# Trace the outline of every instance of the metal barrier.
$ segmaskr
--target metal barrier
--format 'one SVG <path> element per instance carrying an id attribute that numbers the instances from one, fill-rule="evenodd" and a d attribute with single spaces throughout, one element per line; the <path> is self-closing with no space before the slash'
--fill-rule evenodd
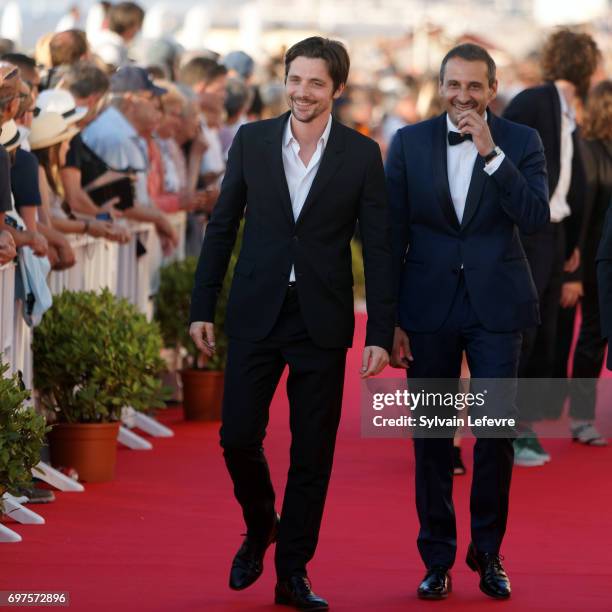
<path id="1" fill-rule="evenodd" d="M 49 285 L 51 292 L 55 295 L 60 293 L 64 290 L 79 291 L 96 291 L 107 288 L 116 294 L 118 271 L 118 244 L 98 238 L 94 238 L 87 236 L 80 236 L 70 242 L 75 253 L 76 263 L 71 268 L 61 271 L 52 271 L 49 277 Z"/>
<path id="2" fill-rule="evenodd" d="M 154 227 L 148 223 L 133 223 L 128 226 L 132 236 L 129 243 L 119 246 L 117 270 L 118 270 L 117 295 L 127 299 L 150 318 L 152 314 L 151 291 L 151 251 L 155 244 L 159 245 L 159 241 L 156 237 Z"/>
<path id="3" fill-rule="evenodd" d="M 14 355 L 13 351 L 14 343 L 14 316 L 15 300 L 14 296 L 15 278 L 15 264 L 11 262 L 0 267 L 0 352 L 3 357 L 3 361 L 10 364 L 12 370 Z"/>
<path id="4" fill-rule="evenodd" d="M 187 218 L 187 213 L 184 211 L 169 214 L 168 217 L 179 238 L 179 242 L 177 247 L 173 253 L 163 259 L 164 265 L 175 261 L 182 261 L 185 257 L 186 240 Z"/>

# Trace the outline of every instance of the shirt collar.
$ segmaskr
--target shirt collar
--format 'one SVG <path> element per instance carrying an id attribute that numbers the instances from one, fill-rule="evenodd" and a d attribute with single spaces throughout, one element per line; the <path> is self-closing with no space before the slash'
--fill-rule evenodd
<path id="1" fill-rule="evenodd" d="M 294 141 L 297 142 L 297 140 L 294 136 L 291 127 L 291 114 L 286 123 L 283 140 L 283 146 L 286 147 Z M 327 143 L 331 131 L 332 123 L 332 117 L 331 112 L 325 129 L 319 141 L 325 147 Z"/>
<path id="2" fill-rule="evenodd" d="M 119 122 L 119 125 L 114 124 L 114 130 L 124 134 L 130 138 L 139 137 L 139 136 L 134 127 L 120 110 L 114 106 L 109 106 L 105 112 L 108 113 L 107 118 L 110 115 L 111 122 Z"/>
<path id="3" fill-rule="evenodd" d="M 573 123 L 575 120 L 575 115 L 572 107 L 569 106 L 562 90 L 556 82 L 555 85 L 560 102 L 560 106 L 562 115 L 566 115 Z"/>
<path id="4" fill-rule="evenodd" d="M 449 132 L 459 132 L 458 128 L 457 128 L 451 120 L 449 115 L 448 113 L 446 114 L 447 130 Z M 484 117 L 485 121 L 488 121 L 488 113 L 485 109 Z"/>

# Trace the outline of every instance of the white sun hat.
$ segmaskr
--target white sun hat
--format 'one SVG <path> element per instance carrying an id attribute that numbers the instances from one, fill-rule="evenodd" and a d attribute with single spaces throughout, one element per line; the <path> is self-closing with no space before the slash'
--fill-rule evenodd
<path id="1" fill-rule="evenodd" d="M 24 134 L 19 130 L 17 125 L 13 119 L 1 125 L 0 143 L 6 150 L 8 152 L 12 151 L 18 147 L 24 139 Z"/>
<path id="2" fill-rule="evenodd" d="M 36 107 L 39 111 L 54 112 L 60 114 L 70 125 L 79 121 L 87 114 L 88 109 L 84 107 L 78 107 L 73 96 L 69 91 L 62 89 L 48 89 L 39 94 L 36 101 Z"/>
<path id="3" fill-rule="evenodd" d="M 65 119 L 58 113 L 54 112 L 41 112 L 38 116 L 33 119 L 29 139 L 30 145 L 32 150 L 42 149 L 64 141 L 69 140 L 80 131 L 78 127 L 69 125 Z"/>

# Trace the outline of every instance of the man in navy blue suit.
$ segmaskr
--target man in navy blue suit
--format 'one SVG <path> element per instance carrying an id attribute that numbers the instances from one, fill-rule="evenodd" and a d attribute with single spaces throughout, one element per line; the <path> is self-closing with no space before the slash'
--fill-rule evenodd
<path id="1" fill-rule="evenodd" d="M 410 378 L 459 379 L 462 355 L 465 350 L 472 378 L 516 380 L 523 330 L 539 323 L 538 297 L 518 232 L 532 233 L 549 221 L 547 178 L 542 143 L 536 131 L 494 116 L 487 108 L 497 94 L 496 65 L 485 49 L 466 43 L 451 50 L 441 64 L 439 90 L 446 112 L 437 118 L 400 129 L 390 148 L 386 169 L 393 224 L 393 252 L 398 295 L 398 311 L 391 365 L 408 369 Z M 428 572 L 417 590 L 422 599 L 442 599 L 452 591 L 449 571 L 456 556 L 456 529 L 452 495 L 452 432 L 434 437 L 415 438 L 416 500 L 420 526 L 417 545 Z M 500 600 L 510 596 L 510 584 L 499 553 L 506 526 L 513 459 L 512 432 L 503 437 L 478 437 L 474 450 L 474 470 L 471 494 L 471 541 L 466 561 L 479 574 L 481 591 Z M 513 397 L 506 397 L 508 418 L 515 416 L 516 406 Z"/>

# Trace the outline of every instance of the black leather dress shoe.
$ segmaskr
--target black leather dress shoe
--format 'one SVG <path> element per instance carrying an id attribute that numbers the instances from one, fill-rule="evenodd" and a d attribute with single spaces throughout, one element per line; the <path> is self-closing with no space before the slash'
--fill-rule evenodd
<path id="1" fill-rule="evenodd" d="M 416 593 L 420 599 L 430 599 L 434 600 L 441 599 L 445 599 L 452 590 L 452 583 L 448 568 L 441 566 L 432 566 L 427 572 Z"/>
<path id="2" fill-rule="evenodd" d="M 295 575 L 285 581 L 279 581 L 276 586 L 275 591 L 275 603 L 294 607 L 298 610 L 316 611 L 329 609 L 329 605 L 326 600 L 316 595 L 311 589 L 310 581 L 307 577 Z"/>
<path id="3" fill-rule="evenodd" d="M 263 562 L 266 550 L 272 543 L 276 541 L 280 517 L 276 513 L 273 525 L 268 534 L 262 538 L 258 538 L 251 535 L 247 534 L 240 548 L 234 558 L 230 572 L 229 585 L 232 590 L 241 590 L 247 588 L 259 578 L 263 571 Z"/>
<path id="4" fill-rule="evenodd" d="M 477 552 L 473 544 L 469 545 L 466 562 L 469 567 L 480 575 L 480 588 L 482 592 L 491 597 L 498 599 L 506 599 L 510 597 L 511 593 L 511 587 L 509 579 L 501 563 L 502 557 L 498 554 Z"/>

